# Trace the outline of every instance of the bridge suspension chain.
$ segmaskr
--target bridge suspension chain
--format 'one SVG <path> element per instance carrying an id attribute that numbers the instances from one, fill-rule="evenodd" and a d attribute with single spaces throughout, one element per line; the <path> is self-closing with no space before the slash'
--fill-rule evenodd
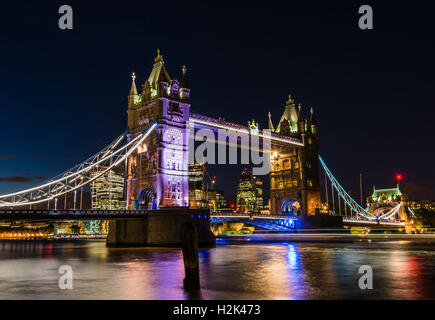
<path id="1" fill-rule="evenodd" d="M 398 213 L 403 203 L 401 203 L 395 207 L 388 211 L 383 213 L 378 217 L 372 214 L 366 209 L 362 208 L 344 189 L 338 182 L 326 165 L 322 158 L 319 155 L 319 159 L 324 170 L 326 175 L 330 181 L 332 186 L 332 191 L 333 209 L 335 212 L 334 197 L 334 189 L 336 190 L 338 195 L 343 199 L 345 207 L 346 213 L 347 214 L 346 208 L 349 207 L 352 211 L 356 213 L 360 216 L 370 220 L 387 220 L 391 218 Z M 338 199 L 340 208 L 340 201 L 338 197 Z M 339 208 L 340 212 L 341 215 L 341 208 L 340 210 Z"/>
<path id="2" fill-rule="evenodd" d="M 372 214 L 360 206 L 344 189 L 338 182 L 332 174 L 321 157 L 319 155 L 319 159 L 324 170 L 332 186 L 333 186 L 332 191 L 335 189 L 340 197 L 342 198 L 345 203 L 345 206 L 347 206 L 354 212 L 358 215 L 366 219 L 373 220 L 377 218 Z M 334 194 L 332 197 L 334 201 Z"/>
<path id="3" fill-rule="evenodd" d="M 57 198 L 84 187 L 106 173 L 126 159 L 134 151 L 140 146 L 151 132 L 156 126 L 158 122 L 153 122 L 141 133 L 131 140 L 127 141 L 128 135 L 124 133 L 114 141 L 102 150 L 75 167 L 62 173 L 43 184 L 32 188 L 4 195 L 0 195 L 0 207 L 15 207 L 43 203 L 54 199 L 57 206 Z M 98 173 L 94 175 L 89 174 L 98 168 Z M 123 140 L 126 144 L 119 146 Z"/>

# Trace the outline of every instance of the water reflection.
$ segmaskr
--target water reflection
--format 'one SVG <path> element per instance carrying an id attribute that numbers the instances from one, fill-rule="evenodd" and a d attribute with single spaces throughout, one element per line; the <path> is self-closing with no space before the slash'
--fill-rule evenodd
<path id="1" fill-rule="evenodd" d="M 435 299 L 433 289 L 435 282 L 432 272 L 435 268 L 435 254 L 430 244 L 392 242 L 388 243 L 366 242 L 337 244 L 331 243 L 295 243 L 282 241 L 262 243 L 257 240 L 240 242 L 225 239 L 219 241 L 217 248 L 199 251 L 200 265 L 201 291 L 195 293 L 183 291 L 184 268 L 181 251 L 174 249 L 154 249 L 134 248 L 122 249 L 106 248 L 104 241 L 50 242 L 38 241 L 32 242 L 0 241 L 0 299 L 7 299 L 380 299 Z M 358 286 L 358 266 L 371 264 L 374 274 L 374 290 L 361 291 Z M 64 264 L 72 265 L 74 273 L 74 290 L 60 290 L 58 286 L 58 268 Z"/>

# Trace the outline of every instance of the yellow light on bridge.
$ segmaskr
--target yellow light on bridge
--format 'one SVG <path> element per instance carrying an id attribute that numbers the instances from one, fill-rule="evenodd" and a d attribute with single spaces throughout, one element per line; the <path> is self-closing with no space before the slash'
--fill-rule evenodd
<path id="1" fill-rule="evenodd" d="M 142 153 L 147 151 L 147 147 L 144 143 L 143 145 L 139 145 L 138 148 L 138 153 Z"/>
<path id="2" fill-rule="evenodd" d="M 272 153 L 271 158 L 272 159 L 274 159 L 278 157 L 278 153 L 276 151 Z"/>

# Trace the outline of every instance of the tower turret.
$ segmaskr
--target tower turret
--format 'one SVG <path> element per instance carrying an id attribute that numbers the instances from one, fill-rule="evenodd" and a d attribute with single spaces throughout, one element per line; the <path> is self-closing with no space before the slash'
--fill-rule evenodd
<path id="1" fill-rule="evenodd" d="M 301 104 L 299 104 L 298 109 L 298 116 L 297 114 L 298 120 L 298 132 L 300 133 L 304 133 L 305 131 L 305 120 L 302 113 L 302 108 Z"/>
<path id="2" fill-rule="evenodd" d="M 313 106 L 312 108 L 311 106 L 310 111 L 311 114 L 309 124 L 310 122 L 310 128 L 309 128 L 312 134 L 317 134 L 317 123 L 315 119 L 314 112 Z"/>
<path id="3" fill-rule="evenodd" d="M 273 131 L 275 130 L 274 127 L 271 117 L 271 113 L 269 111 L 268 114 L 268 129 L 272 130 Z"/>
<path id="4" fill-rule="evenodd" d="M 132 108 L 133 105 L 139 101 L 139 97 L 136 86 L 135 82 L 136 76 L 134 72 L 131 74 L 132 82 L 128 97 L 128 107 L 131 108 Z"/>
<path id="5" fill-rule="evenodd" d="M 135 82 L 136 76 L 134 72 L 133 71 L 131 78 L 132 78 L 132 82 L 128 97 L 128 111 L 127 109 L 128 117 L 128 128 L 130 129 L 134 127 L 135 123 L 135 110 L 134 105 L 140 102 L 140 97 L 138 94 Z"/>
<path id="6" fill-rule="evenodd" d="M 182 79 L 180 86 L 180 98 L 189 100 L 190 98 L 190 87 L 188 82 L 186 73 L 187 71 L 186 66 L 183 66 L 182 71 L 183 74 Z"/>

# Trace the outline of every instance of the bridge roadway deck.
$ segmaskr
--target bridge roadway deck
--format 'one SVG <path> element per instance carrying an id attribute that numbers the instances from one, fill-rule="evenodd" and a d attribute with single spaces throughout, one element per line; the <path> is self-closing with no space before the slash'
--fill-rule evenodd
<path id="1" fill-rule="evenodd" d="M 126 219 L 142 218 L 160 211 L 162 210 L 150 210 L 146 211 L 142 210 L 111 210 L 99 209 L 95 210 L 87 209 L 50 209 L 46 210 L 42 209 L 0 209 L 0 220 L 97 220 Z M 279 219 L 286 220 L 295 218 L 281 216 L 261 215 L 237 214 L 227 214 L 212 214 L 211 217 L 246 219 L 252 218 L 257 219 Z"/>
<path id="2" fill-rule="evenodd" d="M 113 210 L 99 209 L 95 210 L 87 209 L 50 209 L 46 210 L 38 209 L 0 209 L 0 220 L 67 220 L 102 220 L 125 219 L 132 219 L 143 218 L 150 214 L 154 214 L 158 212 L 163 212 L 160 210 L 150 210 L 146 211 L 140 210 Z M 212 218 L 242 219 L 283 220 L 297 220 L 297 217 L 278 216 L 255 214 L 254 215 L 235 213 L 218 213 L 209 215 Z M 404 226 L 404 223 L 395 221 L 368 221 L 343 217 L 344 224 L 349 225 L 366 225 L 370 226 L 379 225 L 395 227 Z"/>

